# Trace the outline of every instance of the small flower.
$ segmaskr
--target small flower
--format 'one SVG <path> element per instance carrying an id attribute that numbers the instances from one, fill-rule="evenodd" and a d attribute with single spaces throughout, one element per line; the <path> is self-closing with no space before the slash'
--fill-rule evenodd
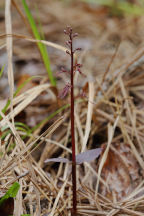
<path id="1" fill-rule="evenodd" d="M 67 34 L 68 34 L 67 30 L 64 30 L 64 33 Z"/>
<path id="2" fill-rule="evenodd" d="M 70 46 L 72 42 L 73 41 L 69 40 L 67 41 L 66 42 L 66 46 L 67 44 L 69 48 Z"/>
<path id="3" fill-rule="evenodd" d="M 80 68 L 82 67 L 82 64 L 78 64 L 78 63 L 74 66 L 74 70 L 79 72 L 79 73 L 85 77 L 87 76 L 83 73 L 82 72 Z"/>
<path id="4" fill-rule="evenodd" d="M 78 36 L 78 33 L 74 33 L 72 36 L 73 38 Z"/>
<path id="5" fill-rule="evenodd" d="M 68 93 L 71 88 L 71 87 L 70 83 L 67 83 L 65 87 L 63 89 L 59 95 L 59 98 L 63 99 Z"/>
<path id="6" fill-rule="evenodd" d="M 72 34 L 72 28 L 68 26 L 67 27 L 65 31 L 64 29 L 64 32 L 65 34 L 70 35 Z"/>
<path id="7" fill-rule="evenodd" d="M 77 48 L 72 52 L 75 53 L 77 51 L 81 51 L 83 49 L 79 48 Z"/>
<path id="8" fill-rule="evenodd" d="M 81 48 L 76 48 L 76 51 L 81 51 L 83 49 Z"/>
<path id="9" fill-rule="evenodd" d="M 58 76 L 63 73 L 69 73 L 69 71 L 68 71 L 63 67 L 61 67 L 61 69 L 58 73 L 57 71 L 57 76 Z"/>
<path id="10" fill-rule="evenodd" d="M 61 69 L 61 72 L 65 72 L 63 73 L 68 72 L 63 66 Z"/>
<path id="11" fill-rule="evenodd" d="M 66 49 L 66 53 L 71 56 L 71 53 L 67 50 Z"/>
<path id="12" fill-rule="evenodd" d="M 78 62 L 75 66 L 79 68 L 82 67 L 82 64 L 78 64 Z"/>

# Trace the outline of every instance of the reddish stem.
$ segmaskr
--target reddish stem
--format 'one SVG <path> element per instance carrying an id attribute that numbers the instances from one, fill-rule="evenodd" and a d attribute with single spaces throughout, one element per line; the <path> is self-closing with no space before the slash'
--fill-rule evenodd
<path id="1" fill-rule="evenodd" d="M 75 145 L 75 139 L 74 122 L 74 67 L 73 58 L 74 54 L 73 49 L 73 45 L 72 40 L 73 40 L 72 36 L 72 32 L 71 30 L 70 36 L 71 44 L 70 49 L 71 47 L 71 130 L 72 146 L 72 177 L 73 193 L 73 205 L 72 216 L 76 216 L 77 207 L 76 184 L 76 162 Z"/>

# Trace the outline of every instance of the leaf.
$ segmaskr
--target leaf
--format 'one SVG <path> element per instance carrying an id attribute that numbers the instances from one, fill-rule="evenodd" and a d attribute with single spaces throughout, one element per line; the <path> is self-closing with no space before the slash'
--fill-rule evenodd
<path id="1" fill-rule="evenodd" d="M 3 202 L 9 198 L 13 198 L 16 197 L 18 191 L 20 187 L 19 183 L 17 182 L 13 183 L 13 184 L 3 197 L 0 199 L 0 206 L 1 206 Z"/>
<path id="2" fill-rule="evenodd" d="M 77 155 L 76 156 L 76 163 L 78 164 L 82 164 L 84 162 L 89 162 L 95 160 L 97 158 L 98 158 L 102 151 L 102 148 L 98 148 L 90 150 L 89 150 L 85 152 L 81 153 Z"/>
<path id="3" fill-rule="evenodd" d="M 45 160 L 45 163 L 52 162 L 58 162 L 69 163 L 70 161 L 68 159 L 59 157 L 60 158 L 52 158 Z"/>
<path id="4" fill-rule="evenodd" d="M 81 153 L 77 155 L 76 156 L 76 164 L 78 165 L 83 163 L 84 162 L 89 162 L 96 159 L 97 158 L 98 158 L 102 151 L 102 148 L 97 148 L 95 149 L 89 150 L 85 152 Z M 73 162 L 65 158 L 60 157 L 58 158 L 52 158 L 45 160 L 45 163 L 54 162 L 60 162 L 67 163 L 71 163 Z"/>
<path id="5" fill-rule="evenodd" d="M 18 191 L 20 187 L 19 183 L 17 182 L 15 182 L 9 189 L 6 193 L 0 200 L 0 216 L 8 216 L 13 214 L 14 208 L 14 199 L 12 198 L 16 197 Z"/>

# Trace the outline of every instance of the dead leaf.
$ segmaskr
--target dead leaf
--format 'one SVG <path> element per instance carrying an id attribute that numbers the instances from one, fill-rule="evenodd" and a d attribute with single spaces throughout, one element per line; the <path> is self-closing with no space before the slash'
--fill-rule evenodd
<path id="1" fill-rule="evenodd" d="M 102 173 L 102 178 L 106 181 L 108 185 L 110 190 L 108 192 L 105 186 L 103 185 L 100 186 L 100 190 L 102 194 L 112 200 L 114 195 L 116 200 L 120 200 L 127 196 L 130 192 L 132 192 L 137 185 L 140 180 L 138 172 L 139 169 L 136 160 L 132 154 L 129 145 L 122 143 L 120 144 L 115 144 L 115 148 L 113 147 L 109 150 L 108 156 L 103 168 Z"/>

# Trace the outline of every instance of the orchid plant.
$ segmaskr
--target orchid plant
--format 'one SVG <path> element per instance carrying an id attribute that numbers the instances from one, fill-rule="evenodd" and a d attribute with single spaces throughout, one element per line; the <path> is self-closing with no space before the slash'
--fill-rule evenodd
<path id="1" fill-rule="evenodd" d="M 72 216 L 76 216 L 77 214 L 77 190 L 76 185 L 77 180 L 76 175 L 76 166 L 77 164 L 81 164 L 84 162 L 89 162 L 95 159 L 101 154 L 102 150 L 101 148 L 98 148 L 86 151 L 77 155 L 76 156 L 75 145 L 75 131 L 74 127 L 75 127 L 74 107 L 74 103 L 75 99 L 74 94 L 74 76 L 76 72 L 78 72 L 82 75 L 81 69 L 82 65 L 77 63 L 74 63 L 74 56 L 75 52 L 79 51 L 82 49 L 80 48 L 73 49 L 73 44 L 74 38 L 78 36 L 78 33 L 73 33 L 73 31 L 71 27 L 67 27 L 65 31 L 64 29 L 64 33 L 68 36 L 69 39 L 66 41 L 66 45 L 67 45 L 69 49 L 65 52 L 70 56 L 71 62 L 70 71 L 66 70 L 67 69 L 62 68 L 60 73 L 65 73 L 70 74 L 70 82 L 67 83 L 59 95 L 61 99 L 62 98 L 64 98 L 70 91 L 71 111 L 70 117 L 71 119 L 71 133 L 72 153 L 72 161 L 67 160 L 69 159 L 63 158 L 54 158 L 48 159 L 45 161 L 46 163 L 51 162 L 56 162 L 71 163 L 72 165 L 72 184 L 73 190 L 72 188 L 73 196 L 73 207 L 71 213 Z"/>

